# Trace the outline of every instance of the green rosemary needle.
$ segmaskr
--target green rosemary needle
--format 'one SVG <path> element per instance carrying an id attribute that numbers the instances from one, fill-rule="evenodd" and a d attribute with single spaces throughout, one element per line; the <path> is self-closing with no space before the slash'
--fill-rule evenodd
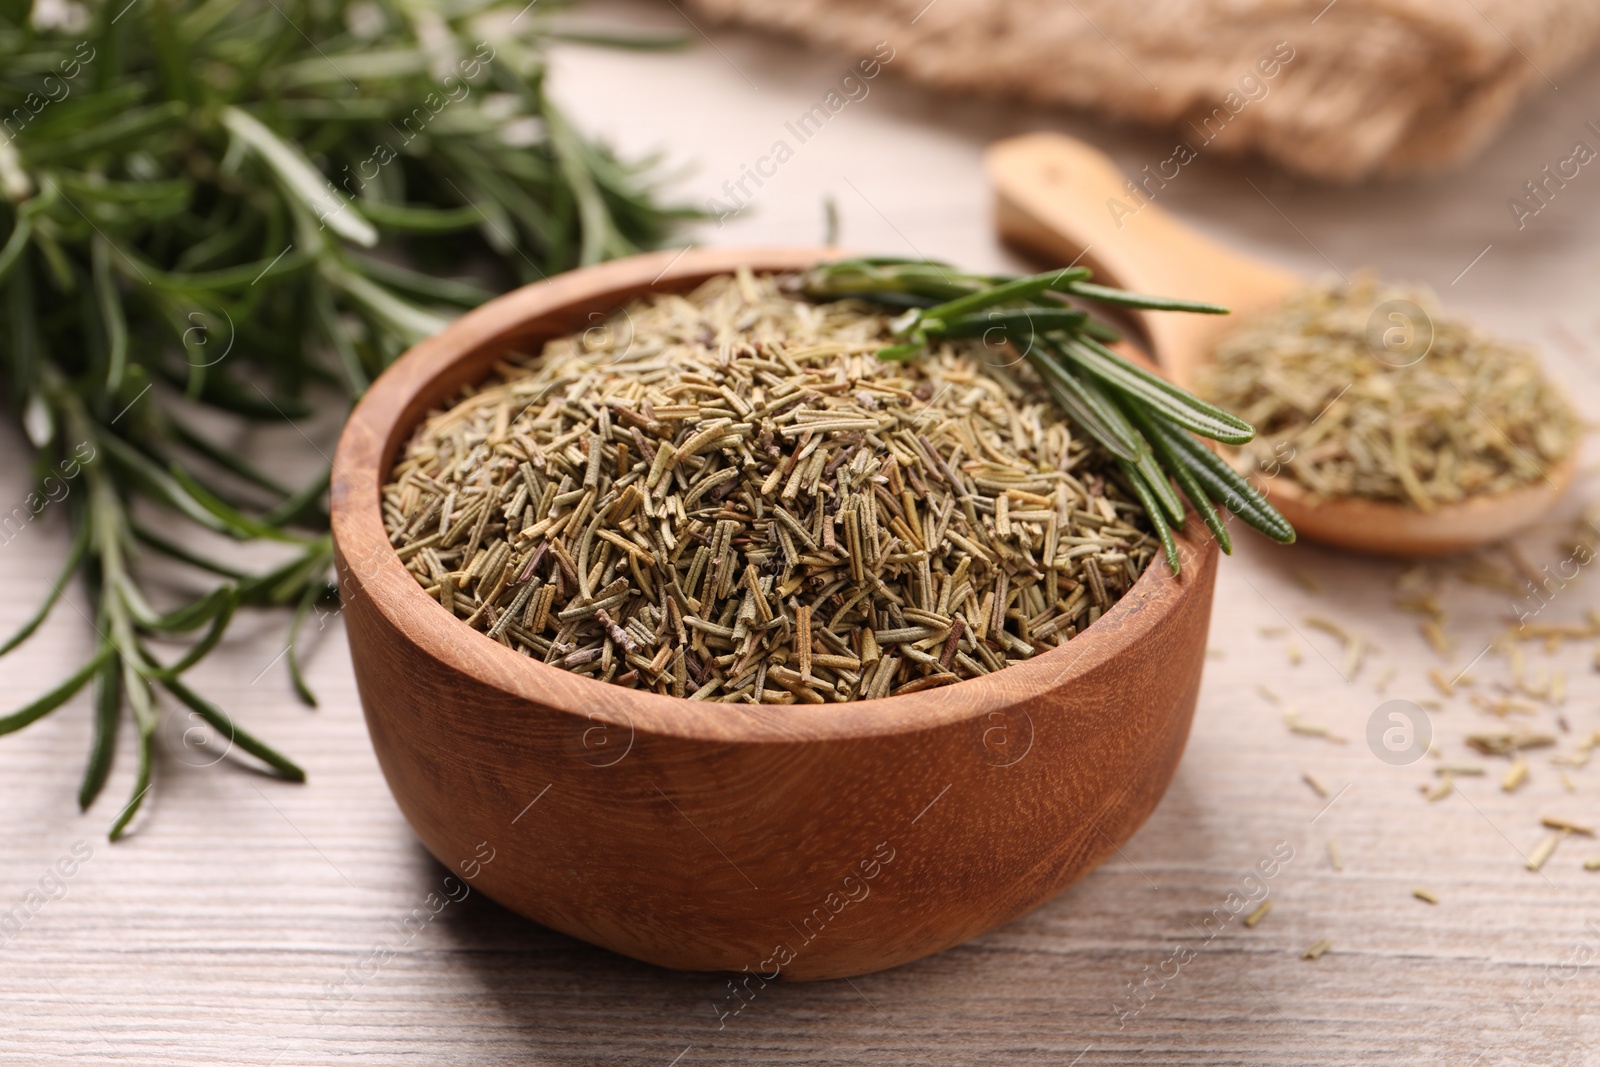
<path id="1" fill-rule="evenodd" d="M 689 213 L 660 205 L 646 167 L 622 162 L 578 133 L 544 93 L 544 41 L 593 38 L 551 22 L 550 5 L 468 0 L 448 5 L 267 0 L 144 0 L 138 4 L 58 5 L 66 22 L 45 27 L 26 20 L 45 5 L 0 5 L 0 360 L 9 401 L 33 444 L 40 489 L 0 519 L 0 541 L 12 541 L 47 507 L 68 519 L 72 547 L 43 604 L 0 651 L 8 654 L 32 636 L 73 578 L 82 576 L 94 605 L 95 653 L 46 695 L 0 719 L 0 734 L 23 728 L 93 686 L 93 741 L 78 800 L 87 809 L 105 785 L 124 708 L 135 723 L 139 765 L 131 796 L 110 830 L 117 838 L 147 798 L 162 704 L 187 707 L 237 749 L 285 780 L 303 780 L 304 772 L 189 686 L 185 674 L 217 646 L 240 608 L 291 608 L 286 664 L 295 691 L 310 704 L 297 642 L 311 613 L 333 596 L 324 471 L 302 486 L 286 485 L 242 459 L 211 425 L 270 423 L 306 417 L 321 403 L 346 406 L 398 353 L 496 292 L 564 269 L 660 244 Z M 256 574 L 186 546 L 185 525 L 242 542 L 278 541 L 289 558 Z M 178 604 L 158 609 L 140 560 L 167 556 L 209 579 Z M 647 48 L 676 42 L 619 38 L 605 43 Z M 182 649 L 164 659 L 154 641 Z"/>
<path id="2" fill-rule="evenodd" d="M 857 298 L 909 309 L 894 322 L 898 341 L 878 352 L 881 359 L 911 359 L 922 353 L 931 339 L 983 336 L 989 344 L 1007 344 L 1030 363 L 1068 417 L 1114 456 L 1123 478 L 1144 508 L 1162 544 L 1172 572 L 1182 568 L 1172 529 L 1184 523 L 1185 510 L 1172 481 L 1205 523 L 1224 552 L 1231 553 L 1233 541 L 1215 511 L 1220 506 L 1276 541 L 1293 542 L 1294 530 L 1255 487 L 1191 433 L 1236 446 L 1254 438 L 1252 426 L 1118 355 L 1104 343 L 1118 339 L 1116 331 L 1071 303 L 1071 297 L 1119 307 L 1224 315 L 1228 309 L 1212 304 L 1136 294 L 1092 283 L 1088 268 L 1071 268 L 1022 277 L 966 274 L 939 262 L 863 257 L 814 268 L 803 281 L 804 292 L 817 299 Z"/>

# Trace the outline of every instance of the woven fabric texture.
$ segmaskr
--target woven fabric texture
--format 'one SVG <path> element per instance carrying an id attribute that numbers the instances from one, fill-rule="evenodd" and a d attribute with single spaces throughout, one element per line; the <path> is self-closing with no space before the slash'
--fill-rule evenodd
<path id="1" fill-rule="evenodd" d="M 1074 108 L 1169 129 L 1189 146 L 1233 154 L 1258 154 L 1297 172 L 1335 181 L 1435 169 L 1465 160 L 1484 146 L 1530 93 L 1549 91 L 1600 39 L 1600 3 L 1595 0 L 1247 0 L 847 0 L 687 0 L 699 14 L 796 36 L 853 55 L 871 56 L 880 41 L 893 48 L 892 73 L 952 92 L 1006 96 Z M 1574 134 L 1600 146 L 1600 132 L 1575 129 Z"/>

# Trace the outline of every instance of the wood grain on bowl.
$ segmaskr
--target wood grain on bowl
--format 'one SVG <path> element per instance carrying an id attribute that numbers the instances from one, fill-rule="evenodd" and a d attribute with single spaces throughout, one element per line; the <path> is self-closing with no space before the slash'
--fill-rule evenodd
<path id="1" fill-rule="evenodd" d="M 1179 537 L 1186 564 L 1179 578 L 1158 562 L 1094 626 L 1061 647 L 991 675 L 923 693 L 843 704 L 768 707 L 699 703 L 608 685 L 519 655 L 450 615 L 420 588 L 390 547 L 379 509 L 379 488 L 404 438 L 427 412 L 479 377 L 507 350 L 530 351 L 649 290 L 680 290 L 744 264 L 760 272 L 802 269 L 835 254 L 826 248 L 706 250 L 645 255 L 563 275 L 493 300 L 411 351 L 373 385 L 351 416 L 334 462 L 333 528 L 356 677 L 375 751 L 399 806 L 425 845 L 450 869 L 474 871 L 474 885 L 516 912 L 569 934 L 658 965 L 809 979 L 854 975 L 907 962 L 967 940 L 1046 900 L 1104 860 L 1144 822 L 1167 788 L 1188 736 L 1204 655 L 1218 550 L 1194 516 Z M 472 866 L 490 848 L 494 862 Z"/>

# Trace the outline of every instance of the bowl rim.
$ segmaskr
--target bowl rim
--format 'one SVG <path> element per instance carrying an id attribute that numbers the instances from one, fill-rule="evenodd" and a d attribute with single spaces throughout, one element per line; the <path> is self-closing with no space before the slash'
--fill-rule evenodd
<path id="1" fill-rule="evenodd" d="M 478 683 L 539 706 L 649 734 L 722 742 L 778 743 L 879 737 L 921 731 L 990 715 L 1014 716 L 1017 708 L 1046 691 L 1072 686 L 1163 625 L 1191 597 L 1214 579 L 1218 546 L 1191 510 L 1183 530 L 1174 531 L 1185 566 L 1179 578 L 1158 558 L 1102 617 L 1069 642 L 1003 670 L 919 693 L 821 705 L 721 705 L 631 689 L 563 670 L 508 648 L 448 613 L 414 580 L 390 542 L 381 513 L 381 488 L 400 445 L 428 410 L 479 375 L 452 376 L 461 366 L 532 340 L 558 336 L 572 329 L 537 324 L 617 308 L 643 291 L 680 291 L 743 266 L 758 272 L 795 272 L 851 253 L 828 246 L 711 248 L 647 253 L 566 272 L 507 293 L 460 317 L 448 327 L 414 346 L 375 380 L 354 408 L 341 434 L 332 467 L 330 511 L 343 609 L 363 597 L 389 627 L 413 645 L 416 652 L 451 666 Z M 359 611 L 347 624 L 362 624 Z"/>

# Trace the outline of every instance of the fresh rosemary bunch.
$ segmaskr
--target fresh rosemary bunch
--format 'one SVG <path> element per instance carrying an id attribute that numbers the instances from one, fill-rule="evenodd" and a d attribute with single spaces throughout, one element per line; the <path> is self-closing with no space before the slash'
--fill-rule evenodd
<path id="1" fill-rule="evenodd" d="M 686 212 L 661 207 L 649 179 L 651 164 L 627 165 L 578 135 L 545 94 L 540 44 L 559 35 L 542 5 L 455 0 L 443 6 L 420 0 L 121 0 L 105 5 L 56 4 L 66 24 L 32 25 L 26 1 L 0 0 L 0 325 L 7 393 L 35 449 L 41 489 L 0 519 L 7 543 L 48 505 L 67 514 L 73 537 L 66 562 L 37 613 L 0 650 L 10 653 L 35 632 L 75 575 L 83 575 L 94 606 L 97 650 L 77 672 L 41 698 L 0 720 L 0 734 L 31 724 L 93 683 L 94 740 L 78 801 L 86 809 L 106 782 L 123 707 L 130 708 L 138 740 L 138 778 L 110 833 L 119 837 L 149 789 L 159 700 L 174 699 L 283 778 L 302 780 L 302 769 L 242 729 L 184 681 L 184 674 L 215 647 L 239 607 L 292 606 L 286 661 L 295 689 L 310 704 L 295 642 L 313 606 L 332 596 L 325 473 L 302 486 L 285 485 L 239 457 L 214 426 L 300 419 L 319 398 L 345 407 L 399 353 L 501 288 L 661 242 Z M 281 542 L 286 561 L 252 573 L 189 548 L 183 525 L 245 542 Z M 154 554 L 210 576 L 211 589 L 158 609 L 146 563 Z M 152 645 L 176 641 L 182 650 L 165 659 Z"/>
<path id="2" fill-rule="evenodd" d="M 901 341 L 878 352 L 880 358 L 897 360 L 917 357 L 933 339 L 982 337 L 989 345 L 1006 345 L 1028 361 L 1051 394 L 1074 423 L 1111 453 L 1129 487 L 1143 506 L 1163 546 L 1171 571 L 1180 573 L 1181 564 L 1172 528 L 1183 526 L 1186 510 L 1170 482 L 1175 481 L 1225 553 L 1232 553 L 1231 537 L 1216 513 L 1217 504 L 1276 541 L 1293 542 L 1294 530 L 1257 489 L 1191 433 L 1236 446 L 1254 438 L 1252 426 L 1118 355 L 1106 346 L 1120 334 L 1072 304 L 1071 298 L 1130 308 L 1226 315 L 1227 309 L 1213 304 L 1141 295 L 1091 283 L 1089 268 L 1070 268 L 1029 276 L 967 274 L 933 261 L 864 257 L 814 268 L 803 281 L 804 292 L 816 299 L 858 298 L 909 309 L 893 324 Z"/>

